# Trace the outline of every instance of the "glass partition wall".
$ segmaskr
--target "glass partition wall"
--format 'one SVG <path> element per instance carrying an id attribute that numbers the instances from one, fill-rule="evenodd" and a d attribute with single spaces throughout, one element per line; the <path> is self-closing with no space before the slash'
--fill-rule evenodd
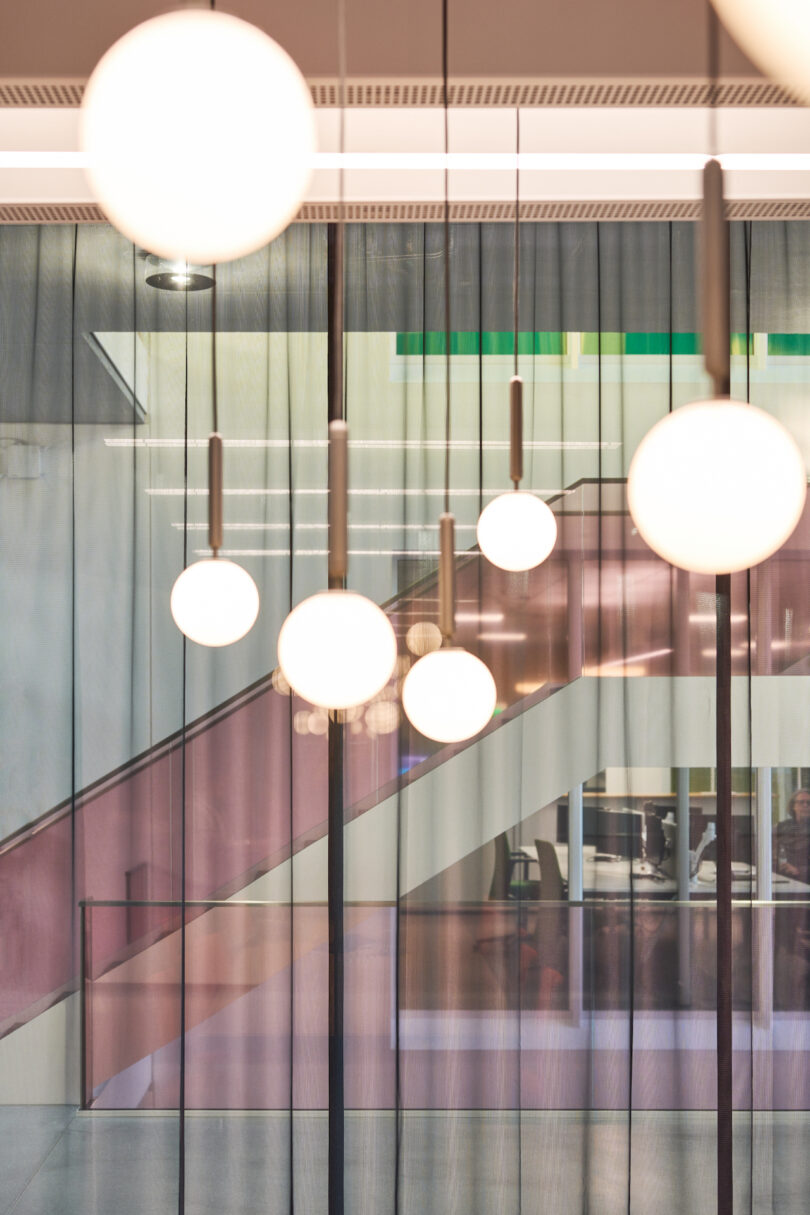
<path id="1" fill-rule="evenodd" d="M 511 226 L 451 227 L 451 506 L 457 517 L 458 640 L 489 663 L 499 692 L 494 721 L 471 744 L 443 748 L 416 734 L 401 714 L 399 684 L 415 658 L 412 625 L 438 618 L 436 573 L 444 462 L 445 356 L 442 225 L 355 225 L 346 230 L 345 396 L 350 432 L 350 584 L 387 607 L 401 651 L 391 685 L 344 719 L 345 1210 L 527 1212 L 630 1211 L 713 1211 L 715 1198 L 714 583 L 658 561 L 632 529 L 623 484 L 637 441 L 666 410 L 704 396 L 691 224 L 521 224 L 519 370 L 525 381 L 525 485 L 552 504 L 560 535 L 551 558 L 529 574 L 504 574 L 477 554 L 474 528 L 481 506 L 508 484 L 508 380 L 513 371 Z M 107 227 L 0 228 L 0 482 L 4 620 L 0 837 L 0 1123 L 0 1176 L 14 1212 L 325 1210 L 328 1088 L 327 715 L 292 696 L 276 668 L 276 635 L 289 607 L 326 584 L 326 228 L 298 224 L 262 253 L 218 270 L 216 329 L 220 424 L 225 446 L 225 550 L 255 577 L 263 605 L 252 633 L 222 652 L 184 643 L 169 614 L 169 591 L 183 564 L 207 553 L 206 439 L 211 426 L 212 295 L 150 288 L 143 256 Z M 810 687 L 810 515 L 767 564 L 732 579 L 735 1139 L 735 1211 L 795 1212 L 807 1183 L 810 830 Z M 733 226 L 732 392 L 780 416 L 810 456 L 806 407 L 810 234 L 801 222 Z"/>

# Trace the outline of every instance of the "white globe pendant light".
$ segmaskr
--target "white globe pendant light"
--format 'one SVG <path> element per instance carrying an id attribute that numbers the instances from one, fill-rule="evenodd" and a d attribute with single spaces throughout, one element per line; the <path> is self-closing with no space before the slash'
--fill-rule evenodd
<path id="1" fill-rule="evenodd" d="M 463 648 L 452 645 L 455 612 L 454 517 L 447 512 L 440 516 L 439 614 L 441 635 L 444 639 L 444 647 L 428 652 L 415 663 L 404 680 L 402 694 L 403 709 L 411 724 L 424 736 L 443 743 L 461 742 L 479 733 L 490 722 L 496 703 L 496 684 L 488 668 L 480 659 Z"/>
<path id="2" fill-rule="evenodd" d="M 104 54 L 88 80 L 82 104 L 81 141 L 92 191 L 106 216 L 129 240 L 155 254 L 205 265 L 244 256 L 269 242 L 288 225 L 299 209 L 309 183 L 316 144 L 311 94 L 297 66 L 282 48 L 254 25 L 223 12 L 188 8 L 150 19 L 129 31 Z"/>
<path id="3" fill-rule="evenodd" d="M 191 640 L 202 645 L 216 647 L 229 645 L 243 638 L 254 624 L 259 610 L 259 594 L 255 582 L 248 572 L 234 562 L 217 556 L 223 541 L 222 508 L 222 438 L 216 431 L 209 436 L 208 455 L 209 522 L 209 544 L 214 556 L 194 563 L 183 570 L 174 583 L 170 599 L 170 610 L 177 627 Z M 215 426 L 217 412 L 216 391 L 214 386 L 214 404 Z M 216 368 L 214 359 L 214 385 L 216 385 Z M 211 304 L 215 305 L 215 285 Z"/>
<path id="4" fill-rule="evenodd" d="M 516 572 L 529 570 L 542 563 L 550 554 L 556 542 L 557 526 L 553 512 L 542 500 L 519 488 L 523 473 L 523 382 L 518 372 L 519 322 L 520 218 L 519 173 L 516 169 L 516 189 L 514 235 L 513 317 L 514 351 L 514 374 L 510 381 L 510 476 L 514 486 L 514 492 L 498 495 L 483 510 L 477 523 L 477 539 L 481 552 L 494 565 L 505 570 Z M 520 149 L 520 112 L 516 109 L 516 154 Z"/>
<path id="5" fill-rule="evenodd" d="M 393 675 L 397 657 L 397 642 L 391 623 L 378 606 L 361 594 L 341 589 L 347 570 L 347 520 L 348 430 L 345 421 L 333 420 L 329 425 L 329 573 L 330 589 L 307 598 L 288 615 L 279 634 L 278 647 L 279 664 L 286 679 L 297 694 L 319 707 L 336 710 L 362 704 L 377 695 Z M 342 391 L 342 380 L 338 379 L 335 391 Z"/>
<path id="6" fill-rule="evenodd" d="M 557 538 L 557 524 L 553 513 L 544 501 L 527 492 L 517 490 L 496 496 L 483 510 L 477 524 L 477 540 L 482 553 L 493 564 L 507 571 L 524 571 L 540 565 L 551 553 Z"/>
<path id="7" fill-rule="evenodd" d="M 405 679 L 402 694 L 403 708 L 412 725 L 424 736 L 443 743 L 451 743 L 465 740 L 480 732 L 491 720 L 496 703 L 496 686 L 490 671 L 480 659 L 462 648 L 450 647 L 431 652 L 414 664 Z"/>
<path id="8" fill-rule="evenodd" d="M 493 564 L 507 571 L 526 571 L 542 563 L 551 553 L 557 538 L 557 526 L 555 516 L 546 503 L 532 494 L 518 489 L 523 473 L 522 444 L 522 379 L 516 375 L 510 380 L 510 475 L 515 487 L 513 491 L 496 496 L 483 510 L 477 523 L 477 540 L 482 553 Z M 517 349 L 517 324 L 515 330 L 515 349 Z"/>
<path id="9" fill-rule="evenodd" d="M 630 513 L 642 537 L 656 553 L 675 566 L 698 573 L 729 573 L 753 567 L 774 553 L 792 534 L 801 516 L 806 497 L 807 479 L 804 460 L 795 441 L 778 420 L 760 409 L 737 401 L 717 399 L 689 404 L 667 415 L 644 437 L 635 454 L 629 471 L 627 492 Z"/>
<path id="10" fill-rule="evenodd" d="M 758 408 L 729 399 L 730 367 L 729 239 L 724 207 L 722 171 L 718 161 L 708 161 L 703 177 L 703 311 L 705 368 L 714 381 L 715 397 L 679 408 L 659 421 L 639 444 L 628 472 L 627 494 L 630 514 L 641 536 L 657 554 L 675 566 L 698 573 L 729 574 L 760 563 L 777 551 L 793 532 L 805 505 L 807 477 L 804 459 L 794 439 L 779 421 Z"/>
<path id="11" fill-rule="evenodd" d="M 315 705 L 330 709 L 345 709 L 368 702 L 381 691 L 392 675 L 397 658 L 397 642 L 391 623 L 379 607 L 363 595 L 350 591 L 335 589 L 316 594 L 299 603 L 287 617 L 280 632 L 278 643 L 279 664 L 287 680 L 298 695 Z"/>
<path id="12" fill-rule="evenodd" d="M 496 686 L 490 671 L 480 659 L 452 643 L 455 626 L 455 519 L 449 510 L 450 494 L 450 430 L 451 426 L 450 325 L 450 247 L 449 196 L 445 177 L 444 220 L 445 331 L 445 388 L 446 394 L 444 511 L 439 518 L 440 554 L 438 575 L 439 591 L 439 630 L 443 647 L 423 654 L 409 671 L 403 683 L 402 696 L 403 709 L 410 723 L 424 736 L 443 743 L 459 742 L 473 737 L 485 727 L 491 718 L 496 702 Z M 448 154 L 447 2 L 443 6 L 443 89 L 445 116 L 445 153 Z"/>
<path id="13" fill-rule="evenodd" d="M 797 93 L 806 103 L 810 102 L 810 6 L 806 0 L 712 0 L 713 5 L 727 29 L 739 45 L 753 61 L 769 75 Z"/>
<path id="14" fill-rule="evenodd" d="M 259 609 L 259 595 L 255 582 L 248 572 L 232 561 L 217 557 L 200 560 L 190 565 L 179 575 L 173 587 L 170 601 L 171 613 L 179 629 L 191 640 L 202 645 L 216 647 L 229 645 L 239 640 L 249 632 L 256 620 Z"/>

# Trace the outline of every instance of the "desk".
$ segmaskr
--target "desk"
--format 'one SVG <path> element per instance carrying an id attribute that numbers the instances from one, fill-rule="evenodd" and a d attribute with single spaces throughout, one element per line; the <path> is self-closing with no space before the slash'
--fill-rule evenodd
<path id="1" fill-rule="evenodd" d="M 584 845 L 583 850 L 583 892 L 586 898 L 625 896 L 629 894 L 632 864 L 633 896 L 671 899 L 677 897 L 677 882 L 675 878 L 659 874 L 650 862 L 625 858 L 607 858 L 593 845 Z M 714 861 L 702 861 L 698 877 L 690 882 L 690 892 L 696 899 L 716 894 L 715 865 Z M 774 899 L 790 897 L 795 898 L 810 896 L 810 885 L 778 874 L 773 874 Z M 732 897 L 747 898 L 750 893 L 751 866 L 742 862 L 733 862 L 733 872 L 739 878 L 732 882 Z M 558 842 L 554 845 L 564 877 L 568 872 L 568 844 Z M 536 847 L 526 844 L 519 849 L 529 862 L 537 863 Z"/>

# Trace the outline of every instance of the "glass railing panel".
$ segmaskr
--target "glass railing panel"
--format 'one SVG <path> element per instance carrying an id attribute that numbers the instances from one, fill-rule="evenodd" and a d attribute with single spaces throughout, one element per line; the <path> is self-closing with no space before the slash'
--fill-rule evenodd
<path id="1" fill-rule="evenodd" d="M 67 910 L 73 903 L 71 820 L 68 814 L 61 813 L 43 829 L 9 841 L 0 850 L 0 919 L 4 944 L 0 952 L 0 1035 L 27 1020 L 74 986 L 76 969 L 74 925 Z"/>
<path id="2" fill-rule="evenodd" d="M 626 1109 L 632 1051 L 633 1105 L 639 1109 L 680 1110 L 714 1107 L 716 910 L 711 898 L 690 903 L 621 897 L 567 904 L 533 899 L 423 905 L 353 904 L 345 912 L 346 1035 L 344 1045 L 346 1107 L 359 1109 L 504 1109 Z M 187 1107 L 193 1109 L 323 1109 L 327 1107 L 328 971 L 326 906 L 232 903 L 189 905 L 186 926 L 186 1011 L 184 1057 Z M 87 1103 L 94 1108 L 176 1108 L 180 1065 L 180 939 L 178 906 L 87 904 L 84 913 L 84 1046 Z M 751 1075 L 764 1108 L 803 1108 L 810 1094 L 801 1071 L 810 1055 L 810 1016 L 806 948 L 810 902 L 754 904 L 736 901 L 733 910 L 735 1084 L 741 1108 L 750 1108 Z M 111 947 L 135 916 L 143 935 L 124 949 Z M 761 1087 L 767 1073 L 772 1096 Z"/>
<path id="3" fill-rule="evenodd" d="M 40 945 L 8 958 L 2 1024 L 8 1026 L 70 983 L 73 973 L 67 937 L 60 947 L 49 916 L 41 916 L 41 898 L 53 899 L 54 918 L 64 925 L 66 903 L 54 893 L 66 879 L 71 831 L 82 846 L 77 897 L 172 899 L 179 894 L 183 746 L 186 754 L 186 879 L 189 898 L 229 896 L 326 833 L 327 715 L 286 694 L 277 678 L 266 677 L 213 713 L 77 797 L 73 826 L 67 805 L 10 841 L 0 858 L 16 910 Z M 714 675 L 714 593 L 711 579 L 682 575 L 651 555 L 633 531 L 621 481 L 602 484 L 582 483 L 553 503 L 561 527 L 557 550 L 545 564 L 524 575 L 506 575 L 472 552 L 458 557 L 458 641 L 491 665 L 499 697 L 493 727 L 583 673 L 587 675 Z M 386 606 L 400 641 L 397 674 L 378 700 L 346 722 L 346 816 L 356 816 L 396 789 L 403 776 L 415 777 L 451 752 L 417 734 L 404 718 L 397 698 L 403 676 L 416 657 L 407 646 L 407 630 L 419 620 L 437 621 L 437 578 L 431 573 Z M 737 676 L 752 673 L 804 673 L 810 615 L 793 559 L 810 531 L 809 510 L 785 552 L 754 571 L 750 594 L 746 574 L 732 579 L 732 669 Z M 36 883 L 22 877 L 36 869 Z"/>
<path id="4" fill-rule="evenodd" d="M 86 1104 L 93 1108 L 177 1108 L 180 1070 L 181 988 L 185 990 L 185 1097 L 187 1109 L 287 1109 L 292 1099 L 297 1109 L 322 1108 L 325 1101 L 326 1053 L 327 931 L 325 907 L 238 903 L 192 904 L 186 907 L 184 970 L 181 954 L 180 908 L 177 904 L 85 904 L 83 1011 Z M 118 944 L 135 917 L 144 933 L 124 947 Z"/>

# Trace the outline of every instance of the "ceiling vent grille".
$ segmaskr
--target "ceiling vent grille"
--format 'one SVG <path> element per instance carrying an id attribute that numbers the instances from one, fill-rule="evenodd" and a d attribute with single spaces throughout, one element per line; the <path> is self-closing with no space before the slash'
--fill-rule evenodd
<path id="1" fill-rule="evenodd" d="M 106 222 L 104 215 L 95 204 L 59 203 L 1 203 L 0 208 L 0 224 L 32 224 L 99 223 Z"/>
<path id="2" fill-rule="evenodd" d="M 570 79 L 549 80 L 457 79 L 449 84 L 449 102 L 454 107 L 706 107 L 709 103 L 709 84 L 703 80 L 688 78 L 663 80 L 645 79 L 574 80 Z M 346 83 L 346 102 L 349 107 L 439 107 L 444 103 L 441 79 L 417 79 L 349 79 Z M 0 78 L 0 107 L 77 107 L 81 102 L 85 83 L 75 79 L 26 79 Z M 718 88 L 718 105 L 738 107 L 771 107 L 797 104 L 788 91 L 764 78 L 723 79 Z M 317 78 L 309 81 L 316 107 L 338 107 L 341 91 L 338 78 Z"/>
<path id="3" fill-rule="evenodd" d="M 576 222 L 611 221 L 640 222 L 697 221 L 700 217 L 701 205 L 699 200 L 633 200 L 525 202 L 521 204 L 521 220 L 540 222 Z M 391 202 L 348 203 L 343 207 L 343 219 L 347 222 L 441 222 L 444 217 L 444 203 L 435 201 Z M 810 219 L 810 199 L 792 200 L 736 200 L 728 204 L 729 218 L 735 220 L 763 220 Z M 464 202 L 450 204 L 450 219 L 454 222 L 514 222 L 514 204 L 501 201 Z M 297 217 L 298 222 L 336 222 L 342 217 L 337 203 L 304 204 Z"/>
<path id="4" fill-rule="evenodd" d="M 45 107 L 56 108 L 75 107 L 80 106 L 85 85 L 81 80 L 69 79 L 8 79 L 0 80 L 0 107 Z"/>
<path id="5" fill-rule="evenodd" d="M 584 222 L 605 221 L 644 222 L 693 221 L 699 219 L 701 207 L 698 200 L 649 201 L 590 200 L 582 201 L 522 202 L 521 219 L 528 222 Z M 384 222 L 414 223 L 441 222 L 444 217 L 444 205 L 442 201 L 358 202 L 345 204 L 342 211 L 344 222 Z M 93 204 L 77 204 L 0 203 L 0 224 L 65 224 L 106 222 L 101 210 Z M 728 204 L 729 218 L 733 220 L 810 220 L 810 199 L 790 200 L 736 200 Z M 450 203 L 450 217 L 453 222 L 514 222 L 514 204 L 502 201 Z M 313 223 L 338 222 L 342 215 L 337 202 L 306 203 L 296 217 L 296 222 Z"/>
<path id="6" fill-rule="evenodd" d="M 638 79 L 586 80 L 454 80 L 449 85 L 449 102 L 452 107 L 707 107 L 710 101 L 707 81 L 691 78 L 668 80 Z M 346 102 L 349 107 L 439 107 L 444 103 L 441 80 L 418 80 L 349 80 L 346 84 Z M 718 88 L 717 105 L 737 107 L 771 107 L 797 104 L 791 95 L 780 86 L 764 78 L 725 79 Z M 335 107 L 339 105 L 340 89 L 337 79 L 317 79 L 309 81 L 316 106 Z"/>

